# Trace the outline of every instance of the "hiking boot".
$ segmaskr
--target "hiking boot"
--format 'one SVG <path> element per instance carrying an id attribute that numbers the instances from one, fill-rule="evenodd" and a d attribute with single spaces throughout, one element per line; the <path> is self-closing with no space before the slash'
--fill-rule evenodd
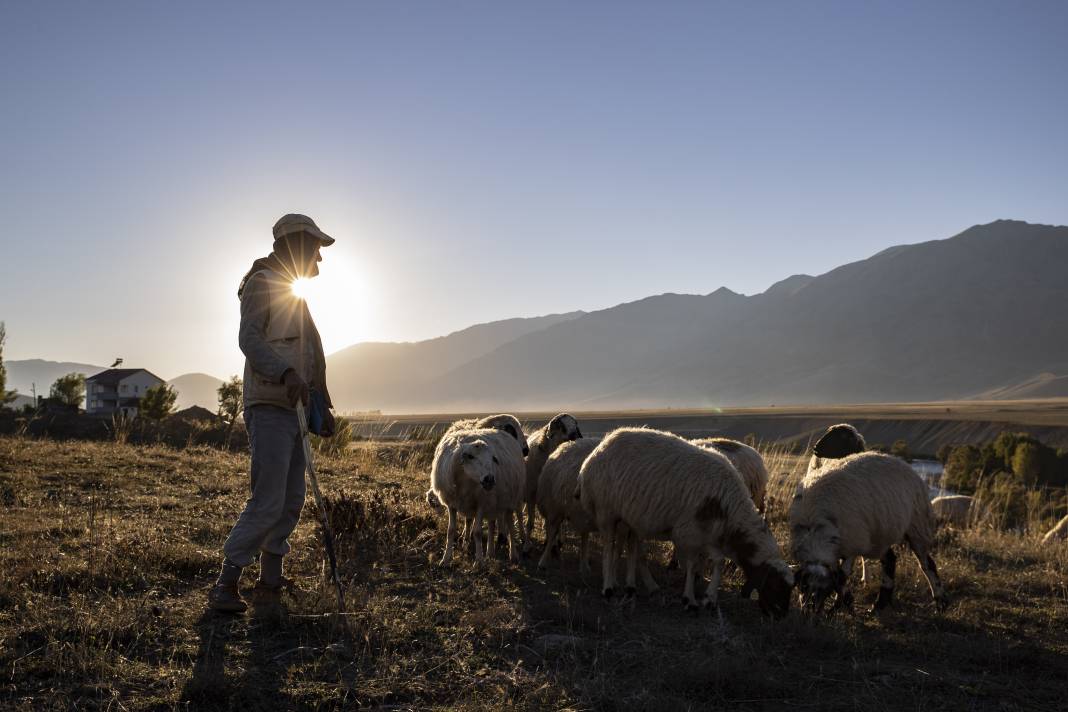
<path id="1" fill-rule="evenodd" d="M 281 601 L 283 585 L 271 586 L 259 580 L 251 592 L 251 601 L 253 616 L 259 619 L 279 619 L 283 616 L 285 609 Z"/>
<path id="2" fill-rule="evenodd" d="M 209 592 L 208 597 L 208 608 L 215 611 L 230 613 L 244 613 L 247 609 L 247 605 L 239 593 L 238 588 L 236 584 L 222 584 L 216 583 Z"/>

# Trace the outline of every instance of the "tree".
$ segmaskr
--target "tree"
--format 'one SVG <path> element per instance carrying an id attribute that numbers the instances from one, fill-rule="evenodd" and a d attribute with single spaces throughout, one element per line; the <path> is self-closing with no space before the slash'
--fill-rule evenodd
<path id="1" fill-rule="evenodd" d="M 64 404 L 73 408 L 79 408 L 86 392 L 85 375 L 81 373 L 69 373 L 57 379 L 50 388 L 50 397 L 58 400 Z"/>
<path id="2" fill-rule="evenodd" d="M 170 384 L 161 384 L 160 385 L 147 389 L 139 404 L 138 409 L 139 414 L 153 421 L 160 421 L 173 412 L 178 394 Z"/>
<path id="3" fill-rule="evenodd" d="M 969 494 L 974 492 L 984 469 L 984 463 L 981 451 L 973 445 L 964 445 L 953 448 L 947 460 L 944 470 L 943 483 L 946 488 L 965 494 Z"/>
<path id="4" fill-rule="evenodd" d="M 936 454 L 936 459 L 944 465 L 946 464 L 954 446 L 948 443 L 946 443 L 939 447 Z"/>
<path id="5" fill-rule="evenodd" d="M 218 398 L 218 414 L 226 425 L 225 445 L 229 445 L 231 435 L 237 418 L 243 410 L 243 381 L 234 374 L 229 381 L 222 383 L 217 390 Z"/>
<path id="6" fill-rule="evenodd" d="M 6 340 L 6 328 L 4 322 L 0 322 L 0 408 L 16 398 L 16 391 L 10 391 L 6 390 L 6 368 L 3 362 L 3 347 Z"/>
<path id="7" fill-rule="evenodd" d="M 892 445 L 890 449 L 890 454 L 910 462 L 912 459 L 909 447 L 907 443 L 904 439 L 897 439 Z"/>
<path id="8" fill-rule="evenodd" d="M 1036 444 L 1028 442 L 1021 442 L 1015 447 L 1011 463 L 1013 473 L 1027 485 L 1035 485 L 1040 471 L 1040 450 Z"/>

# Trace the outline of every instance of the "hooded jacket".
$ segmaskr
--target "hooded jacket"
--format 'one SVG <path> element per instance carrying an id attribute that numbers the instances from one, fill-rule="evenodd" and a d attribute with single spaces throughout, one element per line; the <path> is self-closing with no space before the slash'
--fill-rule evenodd
<path id="1" fill-rule="evenodd" d="M 292 280 L 272 267 L 279 267 L 268 260 L 258 260 L 243 282 L 239 291 L 241 306 L 241 318 L 239 330 L 239 345 L 246 358 L 243 379 L 244 408 L 263 404 L 291 408 L 283 381 L 284 373 L 291 367 L 314 389 L 323 394 L 327 407 L 333 407 L 326 384 L 324 355 L 321 340 L 305 301 L 292 292 Z"/>

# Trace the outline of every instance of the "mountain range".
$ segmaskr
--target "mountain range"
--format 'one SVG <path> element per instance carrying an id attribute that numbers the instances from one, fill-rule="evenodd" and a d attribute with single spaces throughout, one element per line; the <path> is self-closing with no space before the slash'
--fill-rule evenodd
<path id="1" fill-rule="evenodd" d="M 867 259 L 844 265 L 819 276 L 793 275 L 758 295 L 744 296 L 722 287 L 706 295 L 664 294 L 592 312 L 484 324 L 437 339 L 407 344 L 359 344 L 327 357 L 332 394 L 339 409 L 403 412 L 701 407 L 783 404 L 924 401 L 948 399 L 1068 396 L 1068 331 L 1065 316 L 1068 294 L 1068 228 L 1005 220 L 972 227 L 951 238 L 888 248 Z"/>
<path id="2" fill-rule="evenodd" d="M 680 407 L 710 408 L 745 405 L 858 403 L 1068 397 L 1068 278 L 1068 227 L 1001 220 L 970 228 L 950 238 L 893 247 L 817 276 L 792 275 L 757 295 L 745 296 L 723 287 L 704 295 L 663 294 L 593 312 L 578 311 L 480 324 L 438 338 L 408 343 L 365 342 L 328 355 L 330 391 L 338 410 L 421 413 L 508 410 L 597 410 Z M 42 393 L 56 377 L 75 370 L 92 375 L 100 366 L 31 360 L 7 362 L 9 387 L 27 394 L 32 381 Z M 214 410 L 219 379 L 203 374 L 187 374 L 170 381 L 179 392 L 179 407 L 197 404 Z"/>

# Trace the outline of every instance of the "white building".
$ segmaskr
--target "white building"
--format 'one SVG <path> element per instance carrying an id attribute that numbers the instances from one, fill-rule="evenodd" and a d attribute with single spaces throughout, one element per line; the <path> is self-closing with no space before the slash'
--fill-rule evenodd
<path id="1" fill-rule="evenodd" d="M 110 415 L 120 412 L 128 417 L 136 417 L 140 401 L 148 389 L 164 384 L 163 380 L 145 369 L 110 369 L 86 378 L 86 413 L 92 415 Z"/>

